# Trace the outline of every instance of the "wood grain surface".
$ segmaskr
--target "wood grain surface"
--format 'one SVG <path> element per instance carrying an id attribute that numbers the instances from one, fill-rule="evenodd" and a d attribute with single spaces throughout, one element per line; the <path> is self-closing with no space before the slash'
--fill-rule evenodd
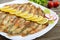
<path id="1" fill-rule="evenodd" d="M 44 35 L 33 40 L 60 40 L 60 18 L 58 24 L 57 24 L 54 28 Z M 52 10 L 56 12 L 59 16 L 60 17 L 60 6 L 57 8 L 52 8 Z M 10 40 L 3 37 L 0 35 L 0 40 Z M 12 1 L 10 0 L 0 0 L 0 3 L 7 2 L 8 1 Z M 60 0 L 59 0 L 59 1 L 60 1 Z"/>

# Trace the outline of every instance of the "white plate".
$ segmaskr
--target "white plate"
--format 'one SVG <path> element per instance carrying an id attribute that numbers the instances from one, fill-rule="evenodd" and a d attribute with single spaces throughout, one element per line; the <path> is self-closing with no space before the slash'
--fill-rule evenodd
<path id="1" fill-rule="evenodd" d="M 19 36 L 21 35 L 17 36 L 13 36 L 11 37 L 7 36 L 7 34 L 3 32 L 0 32 L 0 34 L 10 39 L 15 40 L 30 40 L 34 39 L 43 35 L 52 29 L 57 23 L 59 19 L 58 15 L 54 12 L 51 10 L 50 11 L 51 14 L 56 14 L 57 19 L 53 24 L 49 24 L 46 28 L 34 34 L 23 37 Z M 19 3 L 20 4 L 27 3 L 29 1 L 23 1 L 19 0 L 21 1 L 14 1 L 6 3 L 0 4 L 0 7 L 4 7 L 2 6 L 10 4 L 15 4 Z M 42 6 L 32 2 L 31 3 L 37 7 L 39 7 L 43 10 L 46 8 Z"/>

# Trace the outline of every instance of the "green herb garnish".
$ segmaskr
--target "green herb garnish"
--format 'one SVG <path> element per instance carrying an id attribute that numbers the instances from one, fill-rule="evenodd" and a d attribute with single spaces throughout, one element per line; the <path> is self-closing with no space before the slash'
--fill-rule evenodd
<path id="1" fill-rule="evenodd" d="M 48 2 L 48 0 L 29 0 L 33 2 L 34 2 L 43 6 L 46 6 Z"/>

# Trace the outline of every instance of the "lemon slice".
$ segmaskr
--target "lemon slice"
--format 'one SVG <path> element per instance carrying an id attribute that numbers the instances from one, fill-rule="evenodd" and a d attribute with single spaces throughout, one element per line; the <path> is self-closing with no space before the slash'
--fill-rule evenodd
<path id="1" fill-rule="evenodd" d="M 5 8 L 7 9 L 3 8 L 1 10 L 5 12 L 10 12 L 8 13 L 13 14 L 17 11 L 15 9 L 11 8 Z"/>
<path id="2" fill-rule="evenodd" d="M 37 21 L 38 17 L 38 15 L 33 15 L 35 16 L 30 19 L 33 21 Z"/>
<path id="3" fill-rule="evenodd" d="M 28 14 L 28 12 L 25 12 L 18 15 L 22 17 L 25 18 L 25 16 L 29 15 Z"/>
<path id="4" fill-rule="evenodd" d="M 25 16 L 29 15 L 27 13 L 23 13 L 19 15 L 24 18 L 25 18 Z"/>
<path id="5" fill-rule="evenodd" d="M 39 17 L 37 15 L 33 15 L 33 16 L 28 18 L 27 20 L 32 20 L 33 21 L 37 18 Z"/>
<path id="6" fill-rule="evenodd" d="M 15 15 L 21 16 L 20 15 L 22 12 L 22 10 L 18 11 L 16 11 Z"/>
<path id="7" fill-rule="evenodd" d="M 6 6 L 2 8 L 0 8 L 0 10 L 5 11 L 7 11 L 5 10 L 10 8 L 10 6 Z"/>
<path id="8" fill-rule="evenodd" d="M 28 17 L 28 11 L 23 12 L 22 14 L 22 12 L 19 14 L 18 15 L 24 18 L 26 18 L 27 15 Z"/>
<path id="9" fill-rule="evenodd" d="M 11 9 L 8 9 L 7 12 L 9 12 L 11 14 L 15 14 L 16 10 L 14 8 L 12 11 L 12 7 Z"/>
<path id="10" fill-rule="evenodd" d="M 37 21 L 37 22 L 42 20 L 43 18 L 44 17 L 40 16 L 33 21 Z"/>
<path id="11" fill-rule="evenodd" d="M 27 19 L 28 19 L 34 16 L 32 15 L 34 14 L 29 14 L 24 17 Z"/>
<path id="12" fill-rule="evenodd" d="M 1 8 L 0 10 L 3 11 L 7 12 L 8 10 L 9 9 Z"/>
<path id="13" fill-rule="evenodd" d="M 48 19 L 47 18 L 43 18 L 42 20 L 37 23 L 42 24 L 44 24 L 48 22 Z"/>

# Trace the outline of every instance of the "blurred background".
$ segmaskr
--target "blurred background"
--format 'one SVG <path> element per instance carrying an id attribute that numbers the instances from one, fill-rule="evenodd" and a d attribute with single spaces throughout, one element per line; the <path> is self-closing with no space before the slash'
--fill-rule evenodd
<path id="1" fill-rule="evenodd" d="M 0 0 L 0 4 L 3 3 L 12 1 L 14 0 Z"/>
<path id="2" fill-rule="evenodd" d="M 60 18 L 60 0 L 31 0 L 29 1 L 34 2 L 41 5 L 46 7 L 56 12 L 59 16 Z M 49 32 L 42 36 L 35 39 L 33 40 L 60 40 L 60 19 L 58 23 L 52 30 L 49 31 Z M 14 0 L 0 0 L 0 5 L 1 3 L 10 2 Z M 7 39 L 4 37 L 0 35 L 0 40 L 10 40 L 8 39 Z"/>

